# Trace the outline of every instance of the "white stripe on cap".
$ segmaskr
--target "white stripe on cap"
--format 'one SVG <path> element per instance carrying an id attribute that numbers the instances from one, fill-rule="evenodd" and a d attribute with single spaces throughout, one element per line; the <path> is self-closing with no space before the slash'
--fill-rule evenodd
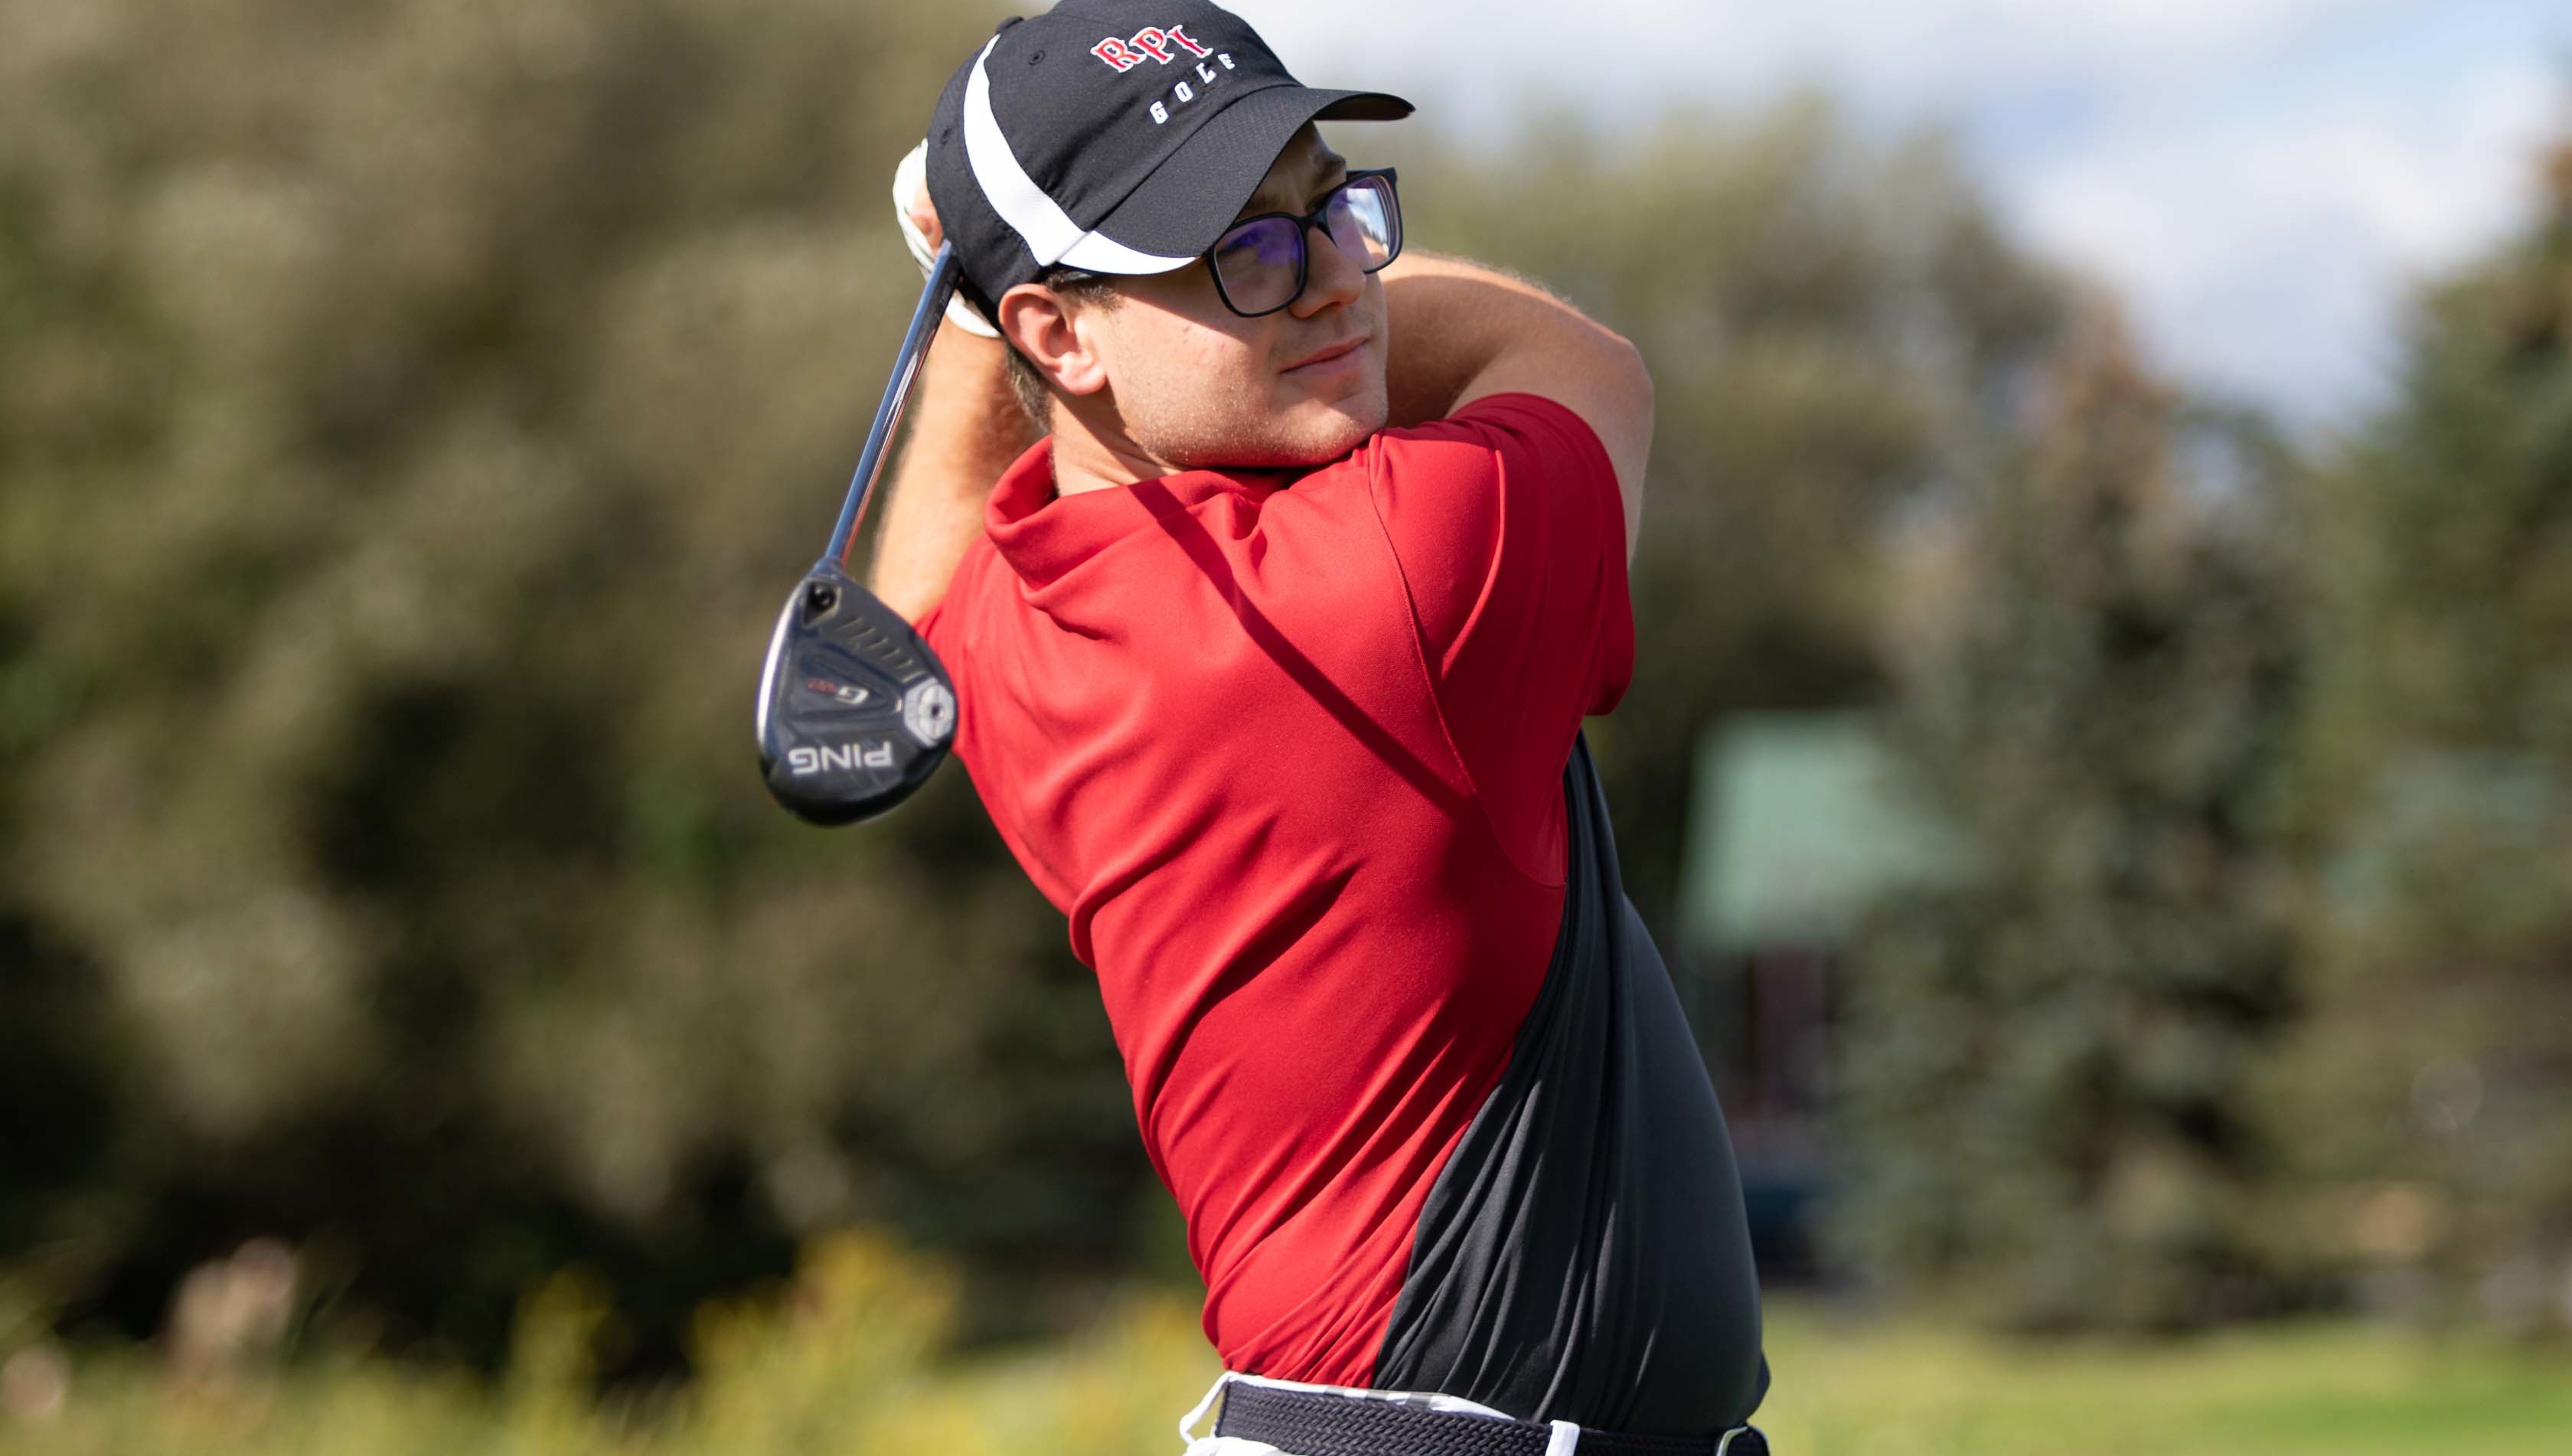
<path id="1" fill-rule="evenodd" d="M 1084 231 L 1026 174 L 1014 156 L 991 109 L 985 65 L 996 35 L 976 59 L 963 106 L 967 157 L 974 178 L 1000 218 L 1023 239 L 1038 266 L 1061 264 L 1095 273 L 1132 276 L 1165 273 L 1187 265 L 1193 258 L 1169 258 L 1139 252 L 1093 231 Z"/>

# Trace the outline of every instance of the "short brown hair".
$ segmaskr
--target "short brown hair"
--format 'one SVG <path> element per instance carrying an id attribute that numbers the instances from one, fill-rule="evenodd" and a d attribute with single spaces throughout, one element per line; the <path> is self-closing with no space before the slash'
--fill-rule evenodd
<path id="1" fill-rule="evenodd" d="M 1056 265 L 1035 281 L 1070 304 L 1104 310 L 1113 309 L 1119 300 L 1115 278 Z M 1049 429 L 1050 386 L 1025 357 L 1003 337 L 1006 348 L 1006 367 L 1009 384 L 1022 409 L 1040 432 Z"/>

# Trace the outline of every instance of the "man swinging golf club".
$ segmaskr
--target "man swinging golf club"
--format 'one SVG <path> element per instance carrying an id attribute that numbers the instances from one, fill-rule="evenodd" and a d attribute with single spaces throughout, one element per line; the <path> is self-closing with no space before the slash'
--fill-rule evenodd
<path id="1" fill-rule="evenodd" d="M 964 293 L 924 367 L 916 433 L 893 483 L 873 583 L 942 657 L 962 700 L 955 741 L 993 822 L 1098 976 L 1152 1161 L 1182 1209 L 1226 1377 L 1181 1428 L 1201 1456 L 1754 1452 L 1766 1375 L 1741 1194 L 1721 1114 L 1657 954 L 1627 900 L 1580 720 L 1614 707 L 1632 667 L 1626 575 L 1650 434 L 1651 386 L 1631 347 L 1537 288 L 1466 263 L 1405 255 L 1395 176 L 1348 168 L 1312 123 L 1402 118 L 1396 97 L 1302 87 L 1242 20 L 1202 0 L 1069 0 L 1006 26 L 955 73 L 934 114 L 914 223 L 956 250 Z M 1016 397 L 1031 401 L 1050 437 L 1034 443 Z"/>

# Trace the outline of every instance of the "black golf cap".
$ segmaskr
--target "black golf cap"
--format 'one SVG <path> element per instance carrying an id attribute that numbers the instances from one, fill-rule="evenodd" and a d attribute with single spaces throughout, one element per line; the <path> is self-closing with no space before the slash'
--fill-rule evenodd
<path id="1" fill-rule="evenodd" d="M 1204 0 L 1064 0 L 1042 16 L 1010 20 L 950 79 L 929 131 L 928 182 L 938 214 L 962 261 L 967 293 L 988 316 L 1000 295 L 1059 264 L 1094 274 L 1147 275 L 1177 270 L 1209 250 L 1238 215 L 1292 136 L 1309 120 L 1400 120 L 1414 110 L 1406 100 L 1380 93 L 1313 89 L 1299 83 L 1244 20 Z"/>

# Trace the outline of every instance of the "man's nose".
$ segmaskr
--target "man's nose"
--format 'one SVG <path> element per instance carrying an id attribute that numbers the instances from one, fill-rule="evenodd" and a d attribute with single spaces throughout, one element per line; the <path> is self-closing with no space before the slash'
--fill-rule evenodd
<path id="1" fill-rule="evenodd" d="M 1305 288 L 1289 310 L 1298 319 L 1309 319 L 1331 307 L 1344 307 L 1355 302 L 1362 292 L 1365 275 L 1356 260 L 1347 257 L 1323 226 L 1316 224 L 1307 227 L 1308 276 Z"/>

